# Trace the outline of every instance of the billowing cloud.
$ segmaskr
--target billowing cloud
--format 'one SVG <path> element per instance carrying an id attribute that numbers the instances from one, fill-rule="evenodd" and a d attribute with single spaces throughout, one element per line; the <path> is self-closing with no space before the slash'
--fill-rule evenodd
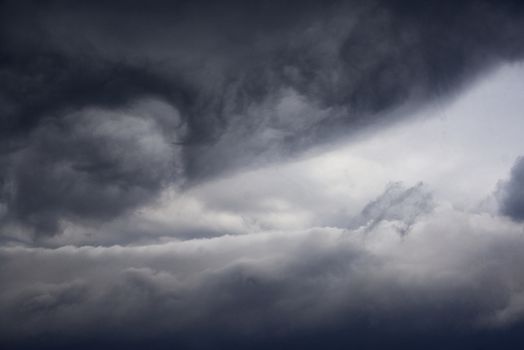
<path id="1" fill-rule="evenodd" d="M 57 187 L 41 202 L 29 200 L 24 193 L 27 184 L 37 182 L 38 176 L 26 173 L 24 183 L 14 183 L 5 178 L 23 164 L 31 163 L 32 147 L 39 135 L 56 133 L 54 124 L 68 124 L 73 130 L 82 126 L 85 110 L 104 111 L 109 114 L 136 113 L 130 110 L 142 99 L 151 98 L 164 101 L 178 112 L 165 115 L 186 129 L 182 138 L 174 131 L 170 152 L 182 154 L 172 158 L 169 166 L 184 169 L 184 176 L 192 183 L 249 163 L 272 161 L 341 135 L 353 134 L 363 127 L 409 115 L 410 110 L 421 103 L 452 95 L 479 73 L 500 62 L 520 59 L 523 48 L 520 38 L 523 31 L 522 7 L 518 1 L 479 1 L 431 1 L 420 4 L 410 1 L 289 2 L 277 4 L 262 2 L 227 1 L 219 4 L 207 1 L 116 2 L 112 4 L 97 1 L 75 4 L 63 1 L 39 2 L 3 1 L 0 73 L 3 82 L 0 93 L 2 121 L 2 194 L 10 191 L 10 200 L 3 195 L 3 204 L 26 224 L 33 224 L 37 231 L 60 232 L 54 222 L 63 218 L 37 213 L 44 211 L 72 211 L 63 188 Z M 119 213 L 150 198 L 167 178 L 158 175 L 146 180 L 151 196 L 114 191 L 113 200 L 107 200 L 106 186 L 116 188 L 127 183 L 126 172 L 115 171 L 102 182 L 90 180 L 98 177 L 101 167 L 120 168 L 128 156 L 116 157 L 116 153 L 106 159 L 90 160 L 91 166 L 82 167 L 83 176 L 75 177 L 77 184 L 86 179 L 93 201 L 107 202 L 99 220 Z M 62 138 L 64 153 L 46 151 L 46 167 L 57 168 L 64 158 L 78 158 L 86 139 L 78 140 L 73 136 Z M 96 208 L 83 210 L 94 221 Z M 40 209 L 48 200 L 51 210 Z M 115 147 L 128 147 L 125 141 Z M 26 221 L 30 211 L 35 218 Z"/>
<path id="2" fill-rule="evenodd" d="M 1 249 L 3 289 L 0 298 L 2 309 L 2 338 L 12 337 L 22 343 L 61 333 L 64 341 L 71 338 L 122 343 L 158 338 L 175 344 L 189 342 L 199 349 L 213 346 L 215 336 L 226 342 L 240 341 L 250 345 L 258 341 L 299 342 L 300 335 L 309 333 L 321 335 L 344 330 L 343 344 L 364 344 L 371 348 L 375 341 L 367 338 L 366 334 L 381 334 L 396 344 L 404 338 L 436 337 L 436 348 L 454 344 L 455 338 L 467 334 L 495 333 L 517 326 L 523 315 L 522 300 L 524 281 L 520 272 L 524 244 L 521 226 L 487 214 L 471 214 L 453 210 L 444 205 L 436 208 L 434 213 L 418 221 L 407 236 L 399 236 L 393 220 L 385 220 L 362 236 L 362 231 L 336 228 L 315 228 L 302 231 L 264 233 L 130 247 L 63 247 L 55 249 L 14 247 Z"/>
<path id="3" fill-rule="evenodd" d="M 182 169 L 175 167 L 182 155 L 171 145 L 182 137 L 177 112 L 168 105 L 150 100 L 130 109 L 117 112 L 93 109 L 84 109 L 58 120 L 50 120 L 34 130 L 24 146 L 7 156 L 5 162 L 3 204 L 5 208 L 4 217 L 5 221 L 33 227 L 36 234 L 58 232 L 60 221 L 80 220 L 86 222 L 113 218 L 126 210 L 153 198 L 164 186 L 174 183 L 182 174 Z"/>
<path id="4" fill-rule="evenodd" d="M 524 278 L 520 268 L 524 262 L 524 159 L 518 157 L 524 146 L 522 137 L 524 26 L 524 6 L 517 0 L 414 1 L 408 0 L 251 1 L 247 0 L 51 1 L 0 1 L 0 347 L 10 349 L 173 349 L 287 349 L 294 348 L 519 349 L 524 339 Z"/>

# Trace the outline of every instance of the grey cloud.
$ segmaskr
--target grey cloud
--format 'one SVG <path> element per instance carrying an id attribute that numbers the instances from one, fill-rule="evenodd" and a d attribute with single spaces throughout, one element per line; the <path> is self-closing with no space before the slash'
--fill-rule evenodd
<path id="1" fill-rule="evenodd" d="M 517 159 L 512 167 L 509 180 L 500 182 L 497 189 L 496 194 L 499 204 L 499 212 L 507 216 L 516 221 L 524 221 L 524 158 L 521 157 Z"/>
<path id="2" fill-rule="evenodd" d="M 2 120 L 2 183 L 13 164 L 30 164 L 32 157 L 44 157 L 47 165 L 58 163 L 70 155 L 53 152 L 37 155 L 31 150 L 42 130 L 52 124 L 73 124 L 84 109 L 113 111 L 128 107 L 144 98 L 158 98 L 172 105 L 185 129 L 185 136 L 171 144 L 172 150 L 182 154 L 168 164 L 183 169 L 188 184 L 257 161 L 265 162 L 294 154 L 319 142 L 350 134 L 380 121 L 389 121 L 404 113 L 392 113 L 394 109 L 452 95 L 479 73 L 500 62 L 520 59 L 522 52 L 523 11 L 519 1 L 431 1 L 421 4 L 410 1 L 288 2 L 280 3 L 228 1 L 218 4 L 209 1 L 139 2 L 89 2 L 72 4 L 64 1 L 34 2 L 3 1 L 0 68 L 3 83 L 0 93 Z M 165 177 L 159 176 L 129 180 L 129 172 L 101 171 L 101 164 L 81 167 L 86 179 L 98 178 L 104 172 L 104 181 L 92 181 L 78 186 L 90 187 L 97 203 L 107 197 L 95 195 L 130 181 L 137 184 L 146 179 L 150 195 L 117 191 L 107 206 L 107 216 L 114 216 L 153 197 Z M 66 211 L 70 203 L 41 190 L 34 192 L 34 201 L 20 195 L 15 202 L 5 200 L 5 188 L 2 192 L 4 207 L 11 212 L 44 212 L 43 205 L 49 201 L 50 211 Z M 115 170 L 128 161 L 126 151 L 103 160 L 104 166 Z M 71 157 L 84 157 L 75 138 L 63 138 L 62 148 L 78 154 Z M 56 214 L 42 215 L 34 223 L 55 231 Z M 84 210 L 88 219 L 95 220 L 97 208 Z"/>
<path id="3" fill-rule="evenodd" d="M 19 1 L 0 1 L 0 309 L 0 347 L 8 349 L 222 349 L 348 349 L 404 348 L 409 349 L 520 349 L 524 340 L 524 296 L 521 186 L 524 162 L 518 159 L 507 182 L 502 182 L 498 193 L 500 212 L 513 220 L 482 212 L 466 212 L 435 202 L 425 185 L 405 186 L 395 182 L 351 219 L 368 194 L 354 196 L 359 203 L 346 206 L 329 194 L 308 194 L 315 181 L 292 185 L 294 178 L 263 182 L 262 177 L 287 174 L 269 171 L 207 187 L 202 182 L 239 169 L 291 157 L 313 146 L 352 136 L 402 119 L 425 104 L 450 98 L 485 72 L 500 64 L 523 59 L 524 6 L 517 0 L 270 1 L 242 0 Z"/>
<path id="4" fill-rule="evenodd" d="M 396 345 L 404 339 L 415 342 L 440 334 L 435 347 L 453 348 L 463 343 L 456 338 L 464 337 L 468 344 L 487 332 L 503 337 L 509 329 L 517 329 L 523 315 L 518 301 L 524 290 L 524 282 L 518 267 L 522 264 L 522 238 L 518 226 L 504 226 L 504 221 L 486 216 L 491 225 L 475 223 L 478 219 L 462 213 L 449 212 L 425 219 L 422 226 L 415 226 L 413 234 L 402 238 L 392 232 L 393 241 L 387 238 L 388 231 L 373 231 L 364 239 L 354 231 L 335 229 L 317 229 L 291 233 L 274 233 L 169 243 L 138 247 L 123 247 L 1 248 L 0 254 L 2 261 L 1 279 L 7 282 L 0 295 L 2 340 L 11 339 L 13 344 L 61 333 L 64 343 L 99 341 L 104 348 L 116 340 L 118 345 L 160 339 L 170 344 L 190 344 L 195 348 L 214 347 L 216 337 L 234 347 L 269 342 L 294 342 L 309 333 L 316 335 L 312 339 L 329 341 L 329 334 L 343 333 L 335 343 L 337 347 L 363 343 L 365 348 L 373 348 L 366 336 L 380 334 Z M 443 219 L 453 224 L 446 233 L 439 230 Z"/>
<path id="5" fill-rule="evenodd" d="M 145 101 L 128 110 L 110 111 L 91 109 L 81 110 L 57 121 L 51 120 L 35 129 L 23 148 L 9 155 L 5 161 L 4 182 L 4 221 L 14 221 L 23 225 L 34 226 L 38 233 L 56 233 L 61 220 L 77 220 L 84 221 L 109 219 L 154 197 L 163 187 L 176 181 L 182 176 L 182 169 L 175 167 L 181 156 L 172 145 L 183 131 L 177 123 L 178 112 L 168 105 L 155 101 Z M 164 120 L 166 113 L 171 119 Z"/>
<path id="6" fill-rule="evenodd" d="M 125 62 L 110 62 L 84 55 L 70 57 L 57 53 L 33 50 L 20 52 L 11 50 L 7 45 L 0 61 L 0 73 L 4 83 L 1 88 L 2 127 L 3 145 L 14 147 L 18 145 L 17 139 L 24 136 L 47 119 L 57 118 L 69 112 L 91 106 L 112 108 L 124 105 L 143 97 L 155 96 L 175 101 L 177 106 L 183 107 L 183 88 L 176 88 L 177 81 L 170 81 L 158 75 L 147 65 L 134 66 Z M 13 141 L 11 145 L 7 141 Z"/>
<path id="7" fill-rule="evenodd" d="M 86 285 L 79 280 L 60 284 L 47 284 L 35 286 L 26 292 L 22 292 L 18 297 L 16 303 L 19 307 L 20 315 L 32 315 L 29 317 L 40 314 L 47 315 L 43 317 L 49 317 L 50 314 L 57 312 L 60 307 L 65 307 L 86 302 L 85 298 L 87 290 Z"/>
<path id="8" fill-rule="evenodd" d="M 410 188 L 406 188 L 400 183 L 396 182 L 388 184 L 383 194 L 366 205 L 359 216 L 355 218 L 350 226 L 354 228 L 364 227 L 366 231 L 372 230 L 380 223 L 386 221 L 392 221 L 398 224 L 396 228 L 401 235 L 407 234 L 413 225 L 421 215 L 428 214 L 433 210 L 434 206 L 432 195 L 428 188 L 424 184 L 420 183 Z"/>

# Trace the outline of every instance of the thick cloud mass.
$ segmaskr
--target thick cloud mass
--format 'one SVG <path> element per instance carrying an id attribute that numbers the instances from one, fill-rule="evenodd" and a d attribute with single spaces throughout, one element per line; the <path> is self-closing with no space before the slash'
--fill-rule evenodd
<path id="1" fill-rule="evenodd" d="M 336 228 L 318 228 L 293 232 L 276 232 L 131 247 L 62 247 L 58 249 L 7 247 L 0 250 L 2 280 L 7 281 L 0 295 L 2 337 L 28 346 L 49 335 L 65 334 L 55 345 L 71 346 L 71 341 L 80 341 L 79 347 L 98 342 L 107 347 L 114 340 L 117 345 L 140 348 L 143 340 L 164 339 L 154 344 L 160 348 L 180 345 L 190 348 L 213 348 L 217 346 L 288 346 L 317 347 L 317 342 L 332 342 L 335 349 L 353 345 L 371 349 L 388 343 L 394 346 L 404 345 L 411 350 L 424 343 L 432 349 L 453 348 L 490 348 L 494 341 L 506 343 L 503 348 L 518 349 L 520 321 L 524 311 L 524 280 L 521 272 L 524 244 L 521 227 L 486 214 L 472 215 L 441 206 L 433 216 L 418 220 L 408 235 L 401 237 L 395 227 L 395 220 L 385 220 L 362 236 L 362 231 Z"/>
<path id="2" fill-rule="evenodd" d="M 162 186 L 172 182 L 182 173 L 176 166 L 180 156 L 171 145 L 177 138 L 177 111 L 166 105 L 155 102 L 145 102 L 129 111 L 110 112 L 93 109 L 85 109 L 67 116 L 58 121 L 52 120 L 34 130 L 26 145 L 12 154 L 10 167 L 6 175 L 6 201 L 8 208 L 8 219 L 15 219 L 22 223 L 35 226 L 36 233 L 55 233 L 59 219 L 72 220 L 109 219 L 155 195 Z M 167 113 L 173 119 L 166 119 L 163 113 Z"/>
<path id="3" fill-rule="evenodd" d="M 8 216 L 36 226 L 36 232 L 56 232 L 61 213 L 70 212 L 69 218 L 86 216 L 104 220 L 152 197 L 164 181 L 176 181 L 177 177 L 153 176 L 145 180 L 142 171 L 151 167 L 146 161 L 137 171 L 121 171 L 121 165 L 129 160 L 123 152 L 88 160 L 90 166 L 80 166 L 83 176 L 75 177 L 75 183 L 89 189 L 91 198 L 82 208 L 71 204 L 71 195 L 63 193 L 67 186 L 32 192 L 28 184 L 40 182 L 37 172 L 25 171 L 23 176 L 16 176 L 23 166 L 44 167 L 44 183 L 50 177 L 46 169 L 59 167 L 64 159 L 87 157 L 83 152 L 96 153 L 98 137 L 84 137 L 76 130 L 84 124 L 84 110 L 105 111 L 107 116 L 129 112 L 140 98 L 154 98 L 166 101 L 176 112 L 170 116 L 185 129 L 183 137 L 175 136 L 171 148 L 182 155 L 171 159 L 172 166 L 183 169 L 190 183 L 242 164 L 267 161 L 326 140 L 332 135 L 347 135 L 381 120 L 390 120 L 409 112 L 391 113 L 394 109 L 450 95 L 480 72 L 496 63 L 520 58 L 523 48 L 521 37 L 524 30 L 520 1 L 429 1 L 422 4 L 412 1 L 284 2 L 272 3 L 261 1 L 192 2 L 180 1 L 125 2 L 7 1 L 2 3 L 0 75 L 3 83 L 0 91 L 2 136 L 2 197 Z M 61 124 L 68 135 L 52 153 L 47 151 L 44 162 L 30 148 L 44 134 L 58 136 L 55 124 Z M 115 190 L 108 201 L 107 188 L 117 188 L 123 184 L 140 185 L 148 195 Z M 68 171 L 53 171 L 53 181 L 68 183 Z M 104 202 L 105 211 L 85 208 L 95 202 Z M 117 138 L 114 147 L 134 147 Z M 111 175 L 99 176 L 102 168 L 111 168 Z"/>
<path id="4" fill-rule="evenodd" d="M 519 158 L 505 181 L 510 162 L 522 152 L 520 108 L 523 70 L 517 66 L 524 56 L 524 4 L 516 0 L 382 0 L 274 1 L 256 0 L 48 1 L 0 0 L 0 310 L 0 347 L 8 349 L 238 349 L 383 349 L 520 349 L 524 339 L 524 230 L 524 160 Z M 496 74 L 496 88 L 477 91 L 493 70 Z"/>

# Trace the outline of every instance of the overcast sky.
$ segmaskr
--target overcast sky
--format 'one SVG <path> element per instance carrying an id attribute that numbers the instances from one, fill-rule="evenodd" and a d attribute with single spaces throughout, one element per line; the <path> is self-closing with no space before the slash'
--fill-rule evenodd
<path id="1" fill-rule="evenodd" d="M 0 1 L 0 347 L 8 349 L 320 349 L 520 349 L 524 338 L 524 66 L 524 6 L 518 1 L 473 0 L 455 1 L 365 0 L 343 1 L 18 1 Z"/>

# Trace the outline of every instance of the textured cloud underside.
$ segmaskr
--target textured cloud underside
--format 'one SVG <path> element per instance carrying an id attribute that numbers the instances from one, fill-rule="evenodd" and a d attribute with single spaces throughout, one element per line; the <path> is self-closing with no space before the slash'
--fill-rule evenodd
<path id="1" fill-rule="evenodd" d="M 7 1 L 0 1 L 0 347 L 8 349 L 385 349 L 521 349 L 524 338 L 524 216 L 523 101 L 524 7 L 520 1 L 471 0 L 225 1 L 118 1 Z"/>

